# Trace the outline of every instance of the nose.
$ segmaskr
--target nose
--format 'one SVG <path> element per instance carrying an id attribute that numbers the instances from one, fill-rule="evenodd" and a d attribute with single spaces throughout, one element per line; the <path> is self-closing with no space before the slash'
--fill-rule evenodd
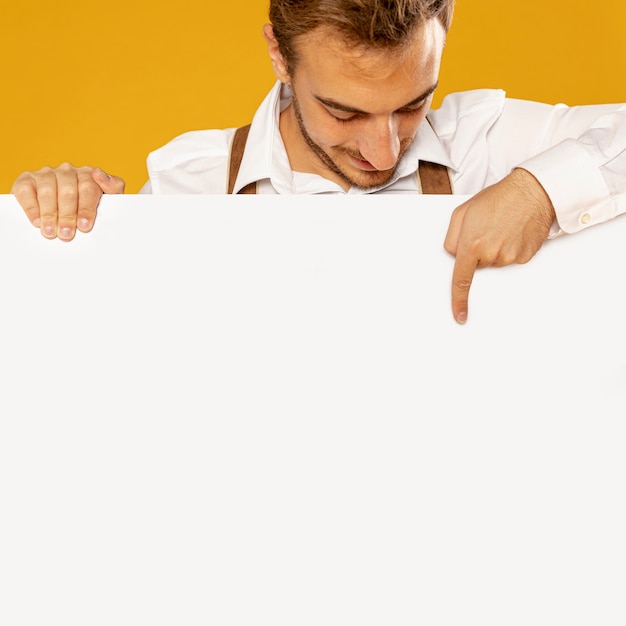
<path id="1" fill-rule="evenodd" d="M 366 129 L 366 133 L 359 143 L 359 149 L 364 159 L 366 160 L 378 170 L 389 170 L 395 166 L 399 156 L 401 143 L 399 136 L 399 123 L 395 116 L 370 119 L 371 125 Z"/>

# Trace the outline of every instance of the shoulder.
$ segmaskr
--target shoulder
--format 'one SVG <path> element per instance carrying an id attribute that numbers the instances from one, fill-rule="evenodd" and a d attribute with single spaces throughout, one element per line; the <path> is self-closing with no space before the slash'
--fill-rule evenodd
<path id="1" fill-rule="evenodd" d="M 440 106 L 436 109 L 431 110 L 428 115 L 429 120 L 440 137 L 456 134 L 462 126 L 478 130 L 487 128 L 501 115 L 506 99 L 505 91 L 498 89 L 479 89 L 469 91 L 452 93 L 445 96 Z"/>
<path id="2" fill-rule="evenodd" d="M 150 153 L 147 159 L 148 172 L 153 193 L 224 193 L 230 146 L 235 129 L 224 130 L 206 130 L 187 132 L 175 138 L 160 148 Z"/>

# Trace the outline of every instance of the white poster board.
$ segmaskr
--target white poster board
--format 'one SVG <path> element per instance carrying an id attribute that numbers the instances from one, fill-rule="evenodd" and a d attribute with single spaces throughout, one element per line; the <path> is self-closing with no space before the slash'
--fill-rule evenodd
<path id="1" fill-rule="evenodd" d="M 622 322 L 626 304 L 622 276 L 626 263 L 626 222 L 622 219 L 546 243 L 529 265 L 477 271 L 470 297 L 469 322 L 459 327 L 450 314 L 450 283 L 454 260 L 442 248 L 450 212 L 464 198 L 395 196 L 228 196 L 104 197 L 94 231 L 69 243 L 45 240 L 27 222 L 11 196 L 0 196 L 1 323 L 0 328 L 0 624 L 8 624 L 394 624 L 624 624 L 626 488 L 626 331 Z"/>

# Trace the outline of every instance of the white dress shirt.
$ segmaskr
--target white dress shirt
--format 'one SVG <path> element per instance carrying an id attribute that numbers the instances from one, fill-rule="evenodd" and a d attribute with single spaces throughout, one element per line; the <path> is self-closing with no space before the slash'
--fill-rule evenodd
<path id="1" fill-rule="evenodd" d="M 551 233 L 574 232 L 626 212 L 626 104 L 567 107 L 506 98 L 502 90 L 477 90 L 447 95 L 439 108 L 429 111 L 428 122 L 421 125 L 414 141 L 400 163 L 393 179 L 384 186 L 366 191 L 352 187 L 346 192 L 337 184 L 318 175 L 292 171 L 279 130 L 279 115 L 291 102 L 289 87 L 277 82 L 254 115 L 234 192 L 251 182 L 258 182 L 258 193 L 304 194 L 327 193 L 419 193 L 416 173 L 420 160 L 436 162 L 449 167 L 454 194 L 471 195 L 500 180 L 516 167 L 523 167 L 538 179 L 553 201 L 558 221 Z M 149 178 L 141 193 L 179 194 L 226 193 L 229 151 L 235 129 L 194 131 L 183 134 L 149 155 L 147 162 Z"/>

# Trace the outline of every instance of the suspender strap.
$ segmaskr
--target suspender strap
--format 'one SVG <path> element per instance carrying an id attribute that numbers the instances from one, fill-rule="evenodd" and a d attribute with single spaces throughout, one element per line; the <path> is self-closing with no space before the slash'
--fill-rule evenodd
<path id="1" fill-rule="evenodd" d="M 422 194 L 452 194 L 451 183 L 447 167 L 443 165 L 426 161 L 420 161 L 417 174 L 419 179 Z"/>
<path id="2" fill-rule="evenodd" d="M 451 194 L 452 190 L 448 170 L 443 165 L 426 161 L 420 161 L 417 175 L 422 194 Z M 240 167 L 250 127 L 249 124 L 236 130 L 231 146 L 229 161 L 229 167 L 228 194 L 232 194 Z M 238 194 L 257 194 L 256 183 L 250 183 L 240 190 Z"/>
<path id="3" fill-rule="evenodd" d="M 250 127 L 249 123 L 248 125 L 238 128 L 235 133 L 231 146 L 229 160 L 229 165 L 228 194 L 232 194 L 240 167 Z M 256 194 L 256 183 L 250 183 L 240 190 L 237 194 Z"/>

